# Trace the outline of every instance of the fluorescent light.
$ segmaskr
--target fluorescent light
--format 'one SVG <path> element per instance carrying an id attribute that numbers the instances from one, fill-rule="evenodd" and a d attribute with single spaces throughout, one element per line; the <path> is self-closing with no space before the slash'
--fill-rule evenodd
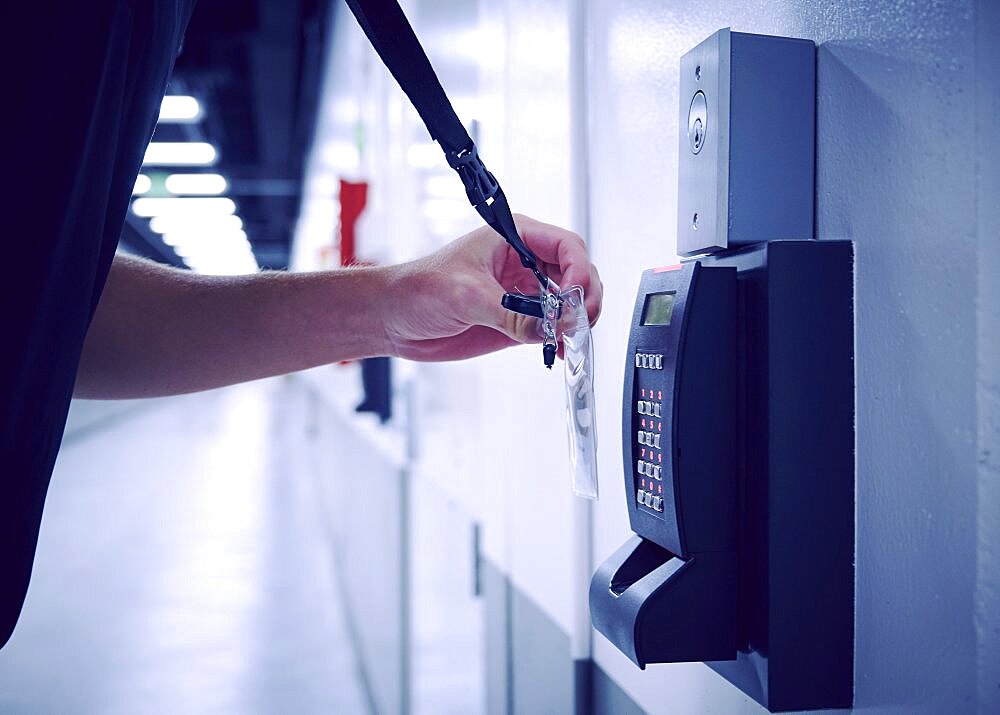
<path id="1" fill-rule="evenodd" d="M 203 174 L 169 174 L 165 181 L 165 187 L 171 193 L 179 195 L 221 195 L 228 189 L 228 182 L 222 175 L 211 173 Z"/>
<path id="2" fill-rule="evenodd" d="M 132 204 L 132 210 L 135 215 L 147 218 L 157 216 L 177 215 L 196 216 L 233 214 L 236 208 L 234 200 L 224 197 L 215 197 L 211 198 L 139 198 L 134 200 Z"/>
<path id="3" fill-rule="evenodd" d="M 146 174 L 138 174 L 134 186 L 132 194 L 135 195 L 141 195 L 146 193 L 151 189 L 152 185 L 151 179 Z"/>
<path id="4" fill-rule="evenodd" d="M 174 232 L 163 234 L 162 239 L 165 244 L 175 247 L 196 247 L 213 246 L 244 247 L 249 251 L 250 245 L 243 230 L 214 231 L 208 230 L 199 230 L 195 231 Z"/>
<path id="5" fill-rule="evenodd" d="M 216 232 L 220 233 L 237 231 L 243 228 L 243 221 L 239 216 L 230 214 L 210 215 L 203 215 L 199 214 L 187 215 L 174 213 L 151 217 L 150 228 L 153 232 L 160 234 L 181 234 L 187 232 L 202 232 L 209 233 Z"/>
<path id="6" fill-rule="evenodd" d="M 246 261 L 234 260 L 213 261 L 207 262 L 198 259 L 186 258 L 182 260 L 196 273 L 208 275 L 229 275 L 233 276 L 253 274 L 259 272 L 259 267 L 252 257 Z"/>
<path id="7" fill-rule="evenodd" d="M 205 274 L 234 275 L 256 273 L 259 269 L 250 244 L 244 231 L 240 229 L 211 230 L 209 226 L 201 226 L 194 229 L 173 233 L 167 233 L 162 236 L 164 243 L 172 247 L 175 253 L 194 271 Z"/>
<path id="8" fill-rule="evenodd" d="M 143 165 L 172 165 L 181 166 L 186 165 L 201 166 L 214 164 L 217 158 L 217 151 L 213 145 L 203 142 L 151 142 L 147 147 L 143 161 Z"/>
<path id="9" fill-rule="evenodd" d="M 201 116 L 201 107 L 198 101 L 193 96 L 179 95 L 168 95 L 163 97 L 161 104 L 158 121 L 165 123 L 190 123 L 198 121 Z"/>
<path id="10" fill-rule="evenodd" d="M 174 250 L 191 269 L 203 274 L 230 275 L 236 275 L 254 273 L 260 269 L 248 244 L 237 246 L 205 242 L 201 244 L 180 247 Z"/>

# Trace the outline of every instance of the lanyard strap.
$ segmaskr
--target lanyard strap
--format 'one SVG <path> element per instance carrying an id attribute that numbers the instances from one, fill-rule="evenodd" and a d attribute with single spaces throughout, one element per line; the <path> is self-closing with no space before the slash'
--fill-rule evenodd
<path id="1" fill-rule="evenodd" d="M 477 148 L 458 117 L 397 0 L 345 0 L 379 56 L 415 108 L 432 137 L 442 148 L 450 166 L 456 170 L 463 182 L 469 200 L 487 223 L 505 239 L 518 254 L 522 265 L 533 271 L 544 291 L 554 284 L 539 270 L 537 258 L 523 242 L 516 229 L 507 200 L 499 184 L 480 159 Z"/>
<path id="2" fill-rule="evenodd" d="M 471 138 L 455 112 L 425 53 L 400 6 L 396 0 L 345 0 L 379 56 L 417 111 L 433 139 L 439 143 L 446 154 L 460 151 L 471 143 Z"/>

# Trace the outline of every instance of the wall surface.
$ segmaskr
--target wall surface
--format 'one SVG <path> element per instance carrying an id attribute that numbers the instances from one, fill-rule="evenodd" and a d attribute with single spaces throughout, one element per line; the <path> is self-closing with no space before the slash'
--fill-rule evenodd
<path id="1" fill-rule="evenodd" d="M 856 243 L 857 518 L 856 707 L 872 712 L 987 712 L 998 699 L 998 445 L 1000 390 L 998 386 L 997 125 L 997 11 L 993 2 L 701 2 L 540 0 L 464 3 L 442 0 L 414 0 L 405 5 L 460 113 L 473 126 L 485 158 L 517 210 L 585 233 L 605 285 L 605 310 L 595 333 L 602 498 L 592 508 L 569 496 L 560 377 L 541 370 L 537 348 L 522 348 L 459 365 L 404 367 L 402 380 L 413 387 L 417 457 L 412 488 L 439 494 L 482 528 L 482 555 L 515 595 L 488 602 L 487 618 L 503 618 L 503 629 L 486 623 L 486 640 L 507 637 L 504 693 L 522 710 L 583 698 L 564 677 L 570 663 L 591 651 L 601 677 L 622 699 L 650 712 L 761 712 L 759 707 L 701 663 L 637 668 L 577 618 L 586 601 L 579 565 L 592 569 L 629 535 L 620 468 L 619 427 L 622 353 L 640 272 L 675 260 L 678 70 L 680 55 L 718 29 L 812 38 L 818 43 L 817 238 L 852 238 Z M 296 248 L 299 268 L 317 268 L 335 230 L 336 176 L 370 179 L 373 199 L 361 243 L 377 260 L 398 260 L 430 250 L 476 224 L 455 180 L 347 14 L 340 17 Z M 563 634 L 555 642 L 566 661 L 539 665 L 535 680 L 508 662 L 547 629 Z"/>
<path id="2" fill-rule="evenodd" d="M 1000 44 L 996 39 L 1000 24 L 1000 4 L 992 0 L 979 0 L 976 5 L 976 51 L 977 213 L 979 265 L 977 287 L 978 336 L 977 367 L 979 491 L 978 538 L 979 571 L 975 601 L 978 648 L 978 676 L 977 702 L 981 712 L 1000 712 L 1000 508 L 1000 409 L 1000 203 L 995 198 L 1000 195 L 1000 79 Z"/>
<path id="3" fill-rule="evenodd" d="M 599 265 L 605 268 L 606 284 L 621 286 L 606 309 L 606 322 L 626 326 L 632 288 L 641 268 L 663 262 L 672 250 L 675 218 L 677 68 L 679 55 L 720 26 L 739 31 L 805 37 L 818 42 L 817 237 L 855 239 L 857 260 L 857 605 L 856 702 L 859 707 L 959 712 L 974 707 L 977 637 L 970 609 L 977 583 L 977 465 L 976 432 L 977 261 L 976 194 L 972 180 L 977 150 L 973 123 L 954 119 L 974 116 L 974 25 L 972 3 L 648 3 L 615 8 L 600 2 L 592 7 L 591 178 L 593 201 L 591 237 Z M 735 705 L 734 695 L 699 667 L 661 667 L 662 679 L 638 673 L 598 638 L 596 660 L 651 709 L 664 682 L 678 684 L 670 698 L 681 707 L 728 710 Z M 614 500 L 601 501 L 597 522 L 597 553 L 607 553 L 621 540 L 626 518 Z M 601 433 L 614 433 L 616 395 L 605 389 L 601 415 L 609 421 Z M 622 343 L 620 336 L 602 336 L 611 361 Z M 618 242 L 631 236 L 626 266 Z M 607 460 L 601 474 L 617 478 L 613 460 Z"/>

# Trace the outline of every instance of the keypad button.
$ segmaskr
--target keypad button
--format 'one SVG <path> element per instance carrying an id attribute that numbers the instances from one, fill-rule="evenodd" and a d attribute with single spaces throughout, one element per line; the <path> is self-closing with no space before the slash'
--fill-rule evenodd
<path id="1" fill-rule="evenodd" d="M 662 498 L 658 496 L 654 496 L 652 500 L 652 505 L 655 510 L 659 512 L 662 511 L 662 502 L 663 502 Z"/>
<path id="2" fill-rule="evenodd" d="M 658 369 L 662 369 L 662 355 L 656 355 L 655 358 L 655 368 Z"/>
<path id="3" fill-rule="evenodd" d="M 646 414 L 645 406 L 646 402 L 640 399 L 637 403 L 637 410 L 638 414 L 642 415 Z"/>
<path id="4" fill-rule="evenodd" d="M 645 445 L 645 432 L 641 430 L 637 432 L 637 440 L 640 445 Z"/>
<path id="5" fill-rule="evenodd" d="M 650 465 L 653 467 L 651 476 L 655 479 L 662 480 L 662 465 Z"/>
<path id="6" fill-rule="evenodd" d="M 653 496 L 650 492 L 646 492 L 644 499 L 644 503 L 646 507 L 651 507 L 653 502 Z"/>
<path id="7" fill-rule="evenodd" d="M 647 496 L 649 496 L 645 491 L 640 489 L 636 494 L 636 500 L 639 504 L 643 504 Z"/>
<path id="8" fill-rule="evenodd" d="M 637 353 L 635 356 L 635 367 L 638 368 L 640 367 L 640 355 Z"/>
<path id="9" fill-rule="evenodd" d="M 661 435 L 658 433 L 654 434 L 650 433 L 653 439 L 653 447 L 659 449 L 660 445 Z"/>
<path id="10" fill-rule="evenodd" d="M 653 416 L 657 417 L 661 417 L 661 404 L 657 402 L 658 403 L 646 403 L 651 404 L 652 408 L 652 412 Z"/>

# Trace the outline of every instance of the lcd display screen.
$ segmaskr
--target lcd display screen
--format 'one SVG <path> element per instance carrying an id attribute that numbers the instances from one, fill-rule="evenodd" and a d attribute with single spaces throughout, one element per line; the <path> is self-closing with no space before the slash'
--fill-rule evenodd
<path id="1" fill-rule="evenodd" d="M 647 294 L 641 320 L 641 325 L 645 325 L 666 326 L 670 324 L 675 300 L 675 291 L 670 292 Z"/>

